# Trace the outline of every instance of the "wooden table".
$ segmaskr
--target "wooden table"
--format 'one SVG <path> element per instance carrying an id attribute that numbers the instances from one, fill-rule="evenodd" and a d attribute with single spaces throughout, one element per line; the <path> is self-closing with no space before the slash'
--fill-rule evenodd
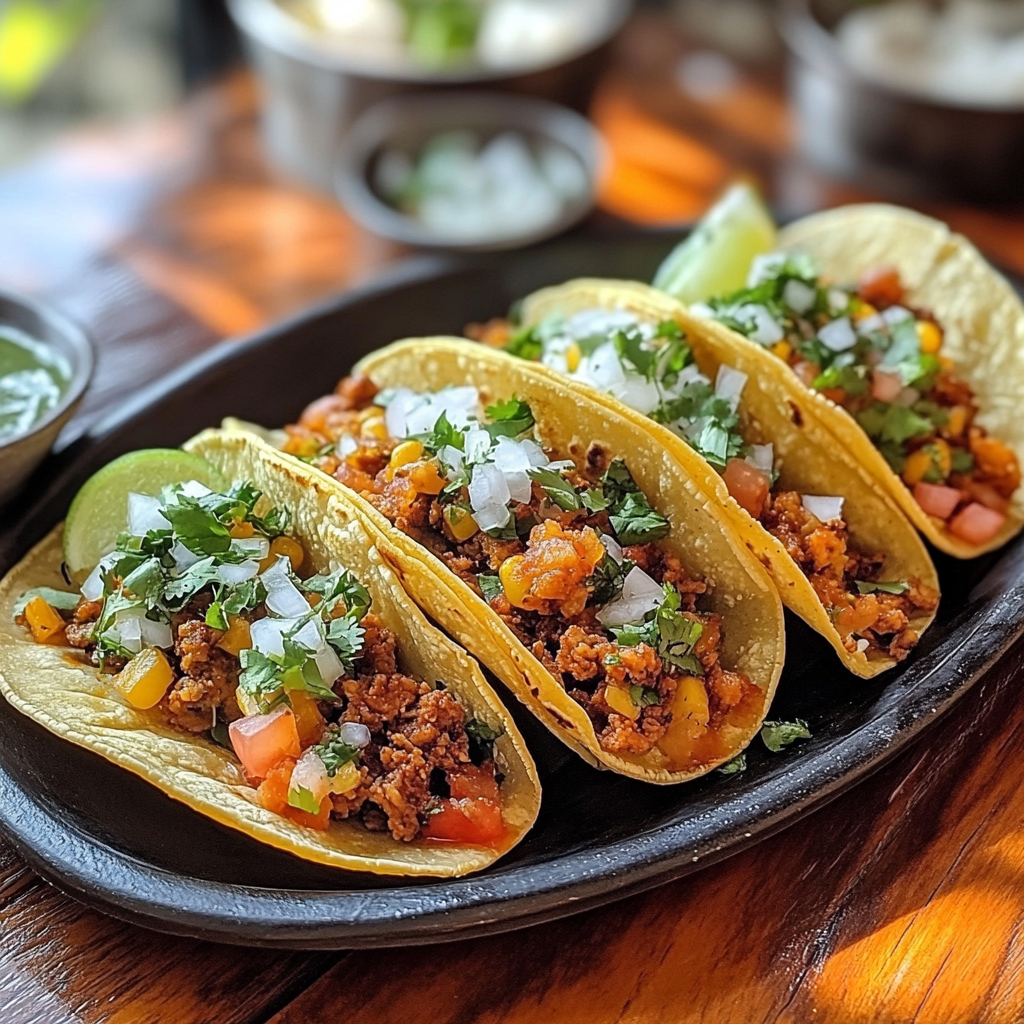
<path id="1" fill-rule="evenodd" d="M 90 911 L 41 882 L 0 840 L 0 1020 L 5 1024 L 192 1022 L 302 1024 L 539 1024 L 828 1022 L 1012 1022 L 1024 1019 L 1024 788 L 1019 783 L 1024 738 L 1023 647 L 1010 653 L 925 739 L 863 785 L 777 837 L 698 875 L 605 909 L 507 936 L 413 950 L 304 955 L 220 947 L 151 934 Z M 202 350 L 367 277 L 399 253 L 355 228 L 331 201 L 271 178 L 257 149 L 252 84 L 242 76 L 197 97 L 175 115 L 132 131 L 86 130 L 0 182 L 0 285 L 41 293 L 89 326 L 100 347 L 99 370 L 79 423 Z M 688 99 L 671 83 L 683 46 L 654 15 L 631 27 L 594 111 L 616 154 L 603 205 L 649 223 L 692 217 L 736 171 L 753 175 L 792 213 L 862 195 L 814 176 L 793 154 L 791 127 L 777 82 L 748 74 L 715 99 Z M 1006 264 L 1024 274 L 1024 215 L 943 206 L 938 212 Z"/>

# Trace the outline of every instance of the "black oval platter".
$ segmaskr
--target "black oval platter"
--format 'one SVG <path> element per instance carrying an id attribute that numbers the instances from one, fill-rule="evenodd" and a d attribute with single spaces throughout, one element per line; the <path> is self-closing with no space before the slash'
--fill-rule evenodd
<path id="1" fill-rule="evenodd" d="M 678 878 L 750 846 L 817 808 L 879 767 L 952 706 L 1021 633 L 1020 609 L 1024 594 L 1024 546 L 1018 542 L 996 555 L 969 564 L 938 557 L 944 590 L 939 619 L 910 660 L 874 682 L 859 681 L 844 671 L 826 644 L 787 614 L 788 661 L 771 717 L 808 719 L 814 739 L 773 755 L 755 740 L 742 775 L 712 775 L 682 787 L 655 787 L 596 771 L 564 748 L 508 698 L 540 767 L 545 799 L 537 827 L 516 850 L 485 873 L 458 880 L 403 882 L 315 866 L 266 847 L 200 816 L 102 758 L 59 739 L 0 701 L 0 826 L 34 870 L 83 901 L 126 920 L 162 931 L 243 945 L 329 949 L 430 943 L 509 930 L 575 913 Z M 599 239 L 583 233 L 537 249 L 468 261 L 426 257 L 401 265 L 373 284 L 244 341 L 218 347 L 137 396 L 43 465 L 23 498 L 0 519 L 0 572 L 5 572 L 63 516 L 76 489 L 98 467 L 125 451 L 148 446 L 174 446 L 228 414 L 274 425 L 292 421 L 308 401 L 330 390 L 360 356 L 399 337 L 461 332 L 464 324 L 502 314 L 512 301 L 541 286 L 584 275 L 648 278 L 673 242 L 667 235 L 617 234 Z"/>

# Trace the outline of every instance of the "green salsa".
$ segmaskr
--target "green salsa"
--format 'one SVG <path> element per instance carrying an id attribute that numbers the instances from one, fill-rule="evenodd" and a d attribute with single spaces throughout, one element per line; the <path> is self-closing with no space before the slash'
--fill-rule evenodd
<path id="1" fill-rule="evenodd" d="M 0 325 L 0 444 L 27 433 L 53 409 L 57 406 L 68 387 L 71 379 L 71 367 L 67 360 L 51 347 L 34 339 L 17 328 Z"/>

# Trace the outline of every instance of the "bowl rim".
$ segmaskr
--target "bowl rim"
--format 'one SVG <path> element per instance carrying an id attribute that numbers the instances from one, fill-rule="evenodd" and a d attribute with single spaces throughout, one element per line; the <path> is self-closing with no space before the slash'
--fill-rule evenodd
<path id="1" fill-rule="evenodd" d="M 74 360 L 71 376 L 66 390 L 60 401 L 27 431 L 0 442 L 0 454 L 41 434 L 66 417 L 83 396 L 92 379 L 96 363 L 95 349 L 90 336 L 80 324 L 43 302 L 23 295 L 0 289 L 0 331 L 5 325 L 4 307 L 20 306 L 62 338 L 73 352 Z M 50 341 L 32 335 L 32 331 L 24 331 L 37 341 L 55 348 Z"/>
<path id="2" fill-rule="evenodd" d="M 791 52 L 821 73 L 850 82 L 875 93 L 921 109 L 964 116 L 982 116 L 1017 120 L 1024 118 L 1024 102 L 1016 105 L 953 102 L 941 100 L 875 79 L 856 67 L 849 61 L 837 42 L 835 35 L 821 21 L 815 12 L 813 0 L 781 0 L 777 18 L 780 33 Z"/>
<path id="3" fill-rule="evenodd" d="M 580 221 L 595 207 L 600 179 L 608 162 L 608 147 L 597 128 L 583 115 L 551 101 L 535 97 L 483 91 L 397 95 L 378 102 L 363 112 L 348 128 L 338 148 L 333 177 L 336 194 L 351 216 L 368 230 L 383 237 L 417 247 L 466 252 L 491 252 L 521 248 L 558 235 Z M 554 142 L 569 150 L 580 162 L 589 182 L 586 194 L 545 225 L 525 233 L 493 237 L 479 243 L 437 234 L 385 202 L 368 183 L 368 171 L 371 158 L 389 141 L 390 120 L 399 112 L 415 113 L 427 119 L 439 115 L 452 123 L 429 128 L 435 133 L 469 126 L 484 111 L 494 112 L 497 129 L 529 132 Z"/>
<path id="4" fill-rule="evenodd" d="M 602 32 L 585 45 L 569 51 L 556 60 L 543 60 L 510 68 L 486 69 L 476 65 L 443 71 L 415 67 L 383 67 L 375 61 L 363 61 L 318 45 L 316 31 L 288 13 L 274 0 L 227 0 L 228 9 L 235 24 L 243 33 L 272 50 L 321 69 L 375 80 L 415 84 L 485 84 L 517 79 L 569 64 L 600 49 L 611 41 L 632 14 L 637 0 L 604 0 L 608 5 L 607 23 Z"/>

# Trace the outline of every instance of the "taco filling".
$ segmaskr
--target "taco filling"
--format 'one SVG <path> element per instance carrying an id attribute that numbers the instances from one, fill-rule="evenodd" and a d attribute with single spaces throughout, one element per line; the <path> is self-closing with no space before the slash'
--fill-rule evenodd
<path id="1" fill-rule="evenodd" d="M 594 309 L 563 317 L 553 317 L 532 328 L 515 329 L 505 320 L 469 328 L 470 336 L 526 359 L 542 362 L 555 371 L 607 393 L 673 431 L 717 469 L 735 501 L 777 539 L 810 582 L 850 652 L 879 650 L 901 661 L 919 640 L 909 621 L 918 613 L 936 608 L 939 594 L 917 579 L 884 581 L 885 557 L 851 547 L 841 497 L 802 494 L 780 488 L 772 444 L 748 444 L 743 437 L 739 407 L 748 376 L 723 363 L 714 382 L 701 372 L 680 326 L 674 321 L 642 322 L 629 311 Z"/>
<path id="2" fill-rule="evenodd" d="M 949 361 L 942 356 L 943 327 L 929 311 L 909 306 L 898 271 L 888 266 L 866 270 L 856 287 L 840 287 L 819 275 L 812 261 L 803 255 L 773 254 L 756 259 L 746 289 L 695 309 L 768 348 L 787 362 L 802 382 L 848 410 L 909 489 L 924 512 L 942 521 L 950 534 L 970 544 L 982 545 L 996 536 L 1005 524 L 1011 499 L 1021 483 L 1021 469 L 1014 451 L 975 422 L 979 407 L 970 386 L 956 376 Z"/>
<path id="3" fill-rule="evenodd" d="M 165 487 L 160 497 L 130 494 L 128 528 L 86 579 L 79 595 L 46 589 L 25 594 L 14 612 L 37 642 L 79 648 L 133 707 L 157 710 L 175 728 L 233 749 L 261 806 L 305 826 L 326 831 L 332 818 L 356 818 L 369 830 L 389 832 L 397 840 L 429 839 L 492 847 L 504 838 L 500 773 L 495 769 L 492 728 L 470 717 L 450 691 L 407 676 L 396 665 L 396 638 L 373 613 L 369 591 L 341 565 L 321 574 L 305 574 L 306 551 L 288 532 L 289 514 L 280 508 L 255 513 L 262 494 L 245 483 L 218 494 L 195 482 Z"/>
<path id="4" fill-rule="evenodd" d="M 755 715 L 763 697 L 747 676 L 723 669 L 719 660 L 723 640 L 720 616 L 699 610 L 708 585 L 657 543 L 670 532 L 670 523 L 650 505 L 621 459 L 606 459 L 586 476 L 570 461 L 553 461 L 533 438 L 534 417 L 528 404 L 515 398 L 481 410 L 478 389 L 466 386 L 422 395 L 402 388 L 381 395 L 367 377 L 342 380 L 334 394 L 314 402 L 288 431 L 285 450 L 307 460 L 363 496 L 400 529 L 431 551 L 480 595 L 591 717 L 602 749 L 611 753 L 642 756 L 660 744 L 675 716 L 690 719 L 696 744 L 707 757 L 715 757 L 720 729 Z"/>

